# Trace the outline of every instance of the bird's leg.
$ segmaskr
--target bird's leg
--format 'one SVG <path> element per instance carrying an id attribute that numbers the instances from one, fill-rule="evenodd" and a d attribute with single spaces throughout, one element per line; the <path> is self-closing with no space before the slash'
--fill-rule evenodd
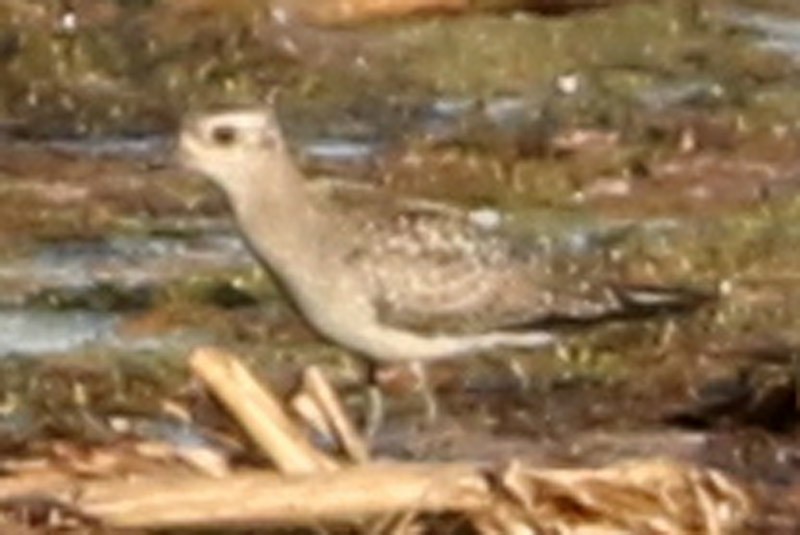
<path id="1" fill-rule="evenodd" d="M 368 362 L 367 376 L 366 408 L 365 412 L 364 435 L 370 439 L 374 438 L 384 423 L 385 417 L 385 404 L 383 387 L 386 386 L 384 372 L 389 371 L 379 364 Z M 440 411 L 436 397 L 430 383 L 425 365 L 418 360 L 409 365 L 402 367 L 411 372 L 414 381 L 413 390 L 421 395 L 425 406 L 425 422 L 429 424 L 434 423 L 439 419 Z"/>
<path id="2" fill-rule="evenodd" d="M 364 430 L 364 434 L 370 442 L 377 434 L 378 430 L 382 427 L 385 417 L 385 405 L 379 381 L 379 365 L 371 361 L 367 361 L 367 381 L 366 404 Z"/>
<path id="3" fill-rule="evenodd" d="M 364 434 L 370 442 L 377 434 L 379 430 L 383 425 L 385 418 L 385 410 L 384 395 L 381 391 L 379 385 L 372 383 L 367 387 L 367 398 L 366 402 L 367 406 Z"/>
<path id="4" fill-rule="evenodd" d="M 430 424 L 436 422 L 439 417 L 439 407 L 433 390 L 430 383 L 425 365 L 421 361 L 416 361 L 410 364 L 410 369 L 416 380 L 416 390 L 422 395 L 425 405 L 426 422 Z"/>

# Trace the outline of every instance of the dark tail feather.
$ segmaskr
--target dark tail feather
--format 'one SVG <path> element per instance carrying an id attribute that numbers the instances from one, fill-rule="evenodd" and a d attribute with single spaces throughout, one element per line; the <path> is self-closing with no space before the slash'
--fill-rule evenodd
<path id="1" fill-rule="evenodd" d="M 610 322 L 643 320 L 666 315 L 688 313 L 716 300 L 718 296 L 717 292 L 687 287 L 672 287 L 637 285 L 612 287 L 613 297 L 617 304 L 595 314 L 569 315 L 557 314 L 535 321 L 535 327 L 545 329 L 565 329 L 585 327 Z"/>
<path id="2" fill-rule="evenodd" d="M 620 286 L 613 289 L 614 293 L 620 304 L 620 312 L 628 311 L 646 315 L 669 313 L 689 312 L 713 301 L 718 297 L 716 292 L 692 288 L 676 287 L 662 287 L 642 285 L 638 286 Z"/>

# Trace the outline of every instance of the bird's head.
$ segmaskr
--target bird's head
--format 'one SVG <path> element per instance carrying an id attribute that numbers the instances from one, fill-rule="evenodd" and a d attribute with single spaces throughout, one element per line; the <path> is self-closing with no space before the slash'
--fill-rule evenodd
<path id="1" fill-rule="evenodd" d="M 235 195 L 238 190 L 247 190 L 247 181 L 269 174 L 287 161 L 287 153 L 282 133 L 271 106 L 264 107 L 240 109 L 210 113 L 190 115 L 184 120 L 179 137 L 178 150 L 179 159 L 183 165 L 208 177 L 230 195 Z"/>

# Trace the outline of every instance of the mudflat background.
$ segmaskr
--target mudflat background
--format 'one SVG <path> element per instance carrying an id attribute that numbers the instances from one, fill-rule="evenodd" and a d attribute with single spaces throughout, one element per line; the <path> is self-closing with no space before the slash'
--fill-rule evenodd
<path id="1" fill-rule="evenodd" d="M 791 0 L 652 1 L 595 3 L 441 2 L 425 9 L 345 10 L 336 2 L 81 0 L 68 3 L 4 0 L 0 8 L 0 455 L 19 455 L 48 440 L 65 438 L 89 444 L 114 441 L 119 417 L 134 423 L 129 432 L 175 441 L 203 439 L 202 425 L 216 426 L 213 406 L 194 435 L 175 423 L 165 406 L 193 398 L 184 359 L 193 346 L 212 343 L 236 350 L 279 387 L 289 391 L 304 364 L 321 364 L 336 380 L 356 415 L 363 411 L 363 366 L 357 358 L 313 335 L 251 258 L 235 232 L 223 197 L 203 180 L 183 172 L 172 161 L 170 142 L 184 112 L 221 105 L 259 103 L 277 86 L 280 117 L 296 155 L 312 179 L 334 176 L 408 195 L 447 200 L 501 221 L 508 231 L 533 244 L 547 244 L 563 268 L 565 288 L 585 274 L 649 285 L 689 286 L 717 293 L 720 298 L 699 310 L 566 331 L 558 347 L 440 363 L 430 369 L 444 416 L 434 428 L 424 425 L 421 400 L 401 384 L 389 396 L 387 421 L 375 443 L 380 454 L 419 459 L 524 457 L 548 466 L 580 466 L 658 454 L 723 469 L 775 496 L 776 513 L 764 516 L 764 533 L 793 532 L 800 524 L 791 504 L 798 504 L 798 381 L 800 377 L 800 8 Z"/>

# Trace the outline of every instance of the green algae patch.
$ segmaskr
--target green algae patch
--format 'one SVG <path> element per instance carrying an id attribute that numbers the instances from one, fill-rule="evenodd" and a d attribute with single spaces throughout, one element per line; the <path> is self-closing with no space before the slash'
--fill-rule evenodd
<path id="1" fill-rule="evenodd" d="M 410 77 L 445 93 L 483 94 L 500 91 L 524 92 L 553 83 L 557 76 L 573 72 L 580 72 L 604 65 L 624 65 L 674 63 L 686 42 L 681 37 L 681 30 L 668 3 L 655 3 L 601 11 L 559 19 L 549 19 L 522 15 L 512 18 L 475 15 L 452 20 L 445 19 L 398 25 L 394 28 L 397 60 L 406 64 Z"/>
<path id="2" fill-rule="evenodd" d="M 651 83 L 667 77 L 708 75 L 722 79 L 741 78 L 768 60 L 748 60 L 754 54 L 745 39 L 732 40 L 713 25 L 695 25 L 684 20 L 680 3 L 660 2 L 626 5 L 562 17 L 544 18 L 531 15 L 502 16 L 483 13 L 444 18 L 410 19 L 359 26 L 337 31 L 289 24 L 282 26 L 271 19 L 268 3 L 253 2 L 203 3 L 179 6 L 165 1 L 145 4 L 121 3 L 101 7 L 81 2 L 75 8 L 76 27 L 61 26 L 65 13 L 54 6 L 39 4 L 35 17 L 22 18 L 25 7 L 16 4 L 0 13 L 0 33 L 8 44 L 0 68 L 5 82 L 0 94 L 0 108 L 13 117 L 22 117 L 32 131 L 131 132 L 169 128 L 188 106 L 201 108 L 215 102 L 253 102 L 262 99 L 275 84 L 285 87 L 288 101 L 309 102 L 323 110 L 369 91 L 376 95 L 397 94 L 407 98 L 433 94 L 483 96 L 504 93 L 531 94 L 556 92 L 560 75 L 579 74 L 592 85 L 612 91 L 578 115 L 597 115 L 615 99 L 633 98 Z"/>

